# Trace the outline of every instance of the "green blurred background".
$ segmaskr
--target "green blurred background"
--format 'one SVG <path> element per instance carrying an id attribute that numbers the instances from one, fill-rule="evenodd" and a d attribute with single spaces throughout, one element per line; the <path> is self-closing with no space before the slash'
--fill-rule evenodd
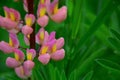
<path id="1" fill-rule="evenodd" d="M 65 44 L 64 48 L 66 52 L 65 59 L 61 61 L 52 61 L 52 59 L 48 65 L 42 65 L 37 59 L 37 58 L 34 60 L 36 64 L 31 77 L 32 80 L 120 80 L 120 0 L 59 0 L 59 7 L 66 5 L 68 9 L 68 14 L 67 19 L 63 22 L 59 24 L 56 23 L 51 20 L 50 20 L 46 28 L 47 32 L 56 31 L 56 38 L 58 38 L 62 36 L 65 38 Z M 4 54 L 1 50 L 0 53 L 0 80 L 21 80 L 15 75 L 14 70 L 9 68 L 5 65 L 5 61 L 8 56 L 13 56 L 13 54 Z M 0 0 L 0 15 L 4 16 L 3 6 L 7 6 L 18 10 L 21 14 L 23 20 L 26 13 L 23 8 L 22 0 L 18 0 L 17 2 L 14 2 L 14 0 Z M 8 41 L 8 32 L 3 29 L 0 28 L 0 41 L 5 40 L 3 41 Z M 33 0 L 35 1 L 34 5 L 35 9 L 35 14 L 37 9 L 38 0 Z M 23 44 L 23 35 L 21 34 L 17 37 L 19 37 L 21 44 Z M 37 24 L 37 30 L 40 28 Z"/>

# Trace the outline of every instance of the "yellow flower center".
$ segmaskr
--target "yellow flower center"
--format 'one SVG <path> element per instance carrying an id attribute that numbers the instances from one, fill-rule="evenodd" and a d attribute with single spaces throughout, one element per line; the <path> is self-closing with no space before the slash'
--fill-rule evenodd
<path id="1" fill-rule="evenodd" d="M 44 16 L 46 12 L 46 8 L 44 7 L 40 9 L 40 17 Z"/>
<path id="2" fill-rule="evenodd" d="M 27 60 L 32 60 L 32 53 L 27 53 Z"/>
<path id="3" fill-rule="evenodd" d="M 9 44 L 12 48 L 14 45 L 11 38 L 9 38 Z"/>
<path id="4" fill-rule="evenodd" d="M 56 44 L 54 44 L 52 48 L 52 53 L 54 53 L 57 49 Z"/>
<path id="5" fill-rule="evenodd" d="M 28 39 L 30 39 L 30 35 L 27 35 Z"/>
<path id="6" fill-rule="evenodd" d="M 32 19 L 30 18 L 26 18 L 25 23 L 26 21 L 26 25 L 31 26 L 32 26 Z"/>
<path id="7" fill-rule="evenodd" d="M 19 56 L 16 52 L 15 54 L 15 58 L 18 62 L 19 60 Z"/>
<path id="8" fill-rule="evenodd" d="M 58 11 L 58 3 L 57 3 L 54 8 L 53 13 L 54 14 L 56 14 Z"/>
<path id="9" fill-rule="evenodd" d="M 48 46 L 43 46 L 41 50 L 41 54 L 46 54 L 46 53 L 48 50 Z"/>
<path id="10" fill-rule="evenodd" d="M 45 0 L 40 0 L 40 3 L 43 4 L 45 3 Z"/>
<path id="11" fill-rule="evenodd" d="M 40 32 L 40 40 L 43 41 L 44 39 L 44 31 Z"/>
<path id="12" fill-rule="evenodd" d="M 15 16 L 13 12 L 10 12 L 10 19 L 13 21 L 15 21 Z"/>

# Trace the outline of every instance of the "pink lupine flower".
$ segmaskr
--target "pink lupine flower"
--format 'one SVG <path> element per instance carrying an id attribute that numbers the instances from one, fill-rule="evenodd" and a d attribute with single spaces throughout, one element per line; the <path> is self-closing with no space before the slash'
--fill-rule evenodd
<path id="1" fill-rule="evenodd" d="M 3 41 L 1 41 L 0 44 L 0 50 L 4 52 L 5 53 L 12 53 L 13 51 L 13 47 L 12 47 L 7 43 Z"/>
<path id="2" fill-rule="evenodd" d="M 26 25 L 30 27 L 34 24 L 35 20 L 35 16 L 32 14 L 26 14 L 25 19 Z"/>
<path id="3" fill-rule="evenodd" d="M 65 54 L 65 50 L 63 49 L 59 49 L 61 50 L 58 50 L 55 52 L 51 54 L 51 58 L 54 60 L 62 60 L 64 58 Z"/>
<path id="4" fill-rule="evenodd" d="M 28 60 L 26 61 L 25 61 L 23 65 L 24 71 L 26 73 L 24 73 L 26 77 L 27 77 L 31 76 L 32 72 L 32 70 L 34 66 L 35 65 L 33 61 L 29 60 Z"/>
<path id="5" fill-rule="evenodd" d="M 47 64 L 50 60 L 50 49 L 52 46 L 56 41 L 54 38 L 53 35 L 56 33 L 51 33 L 49 37 L 47 33 L 47 39 L 45 43 L 43 44 L 40 50 L 38 60 L 43 64 Z M 48 40 L 50 40 L 53 39 L 55 40 L 49 41 Z M 50 38 L 51 39 L 49 39 L 49 38 Z"/>
<path id="6" fill-rule="evenodd" d="M 64 48 L 63 50 L 62 48 L 64 44 L 64 40 L 65 39 L 61 38 L 57 40 L 56 43 L 54 43 L 51 49 L 51 58 L 54 60 L 60 60 L 64 58 L 65 54 Z"/>
<path id="7" fill-rule="evenodd" d="M 9 67 L 14 68 L 18 67 L 23 63 L 24 59 L 24 54 L 21 50 L 17 49 L 14 49 L 14 55 L 15 57 L 14 58 L 8 57 L 6 61 L 6 65 Z"/>
<path id="8" fill-rule="evenodd" d="M 55 39 L 56 32 L 54 31 L 52 32 L 51 32 L 48 38 L 48 41 L 51 41 Z"/>
<path id="9" fill-rule="evenodd" d="M 21 19 L 20 16 L 19 12 L 11 8 L 10 9 L 10 13 L 9 11 L 10 18 L 11 20 L 17 22 L 17 24 L 20 20 Z"/>
<path id="10" fill-rule="evenodd" d="M 6 61 L 6 64 L 8 67 L 15 68 L 19 66 L 20 66 L 21 63 L 14 58 L 8 57 Z"/>
<path id="11" fill-rule="evenodd" d="M 44 28 L 40 28 L 40 29 L 36 35 L 36 41 L 38 44 L 42 44 L 44 42 L 45 36 L 45 32 Z"/>
<path id="12" fill-rule="evenodd" d="M 36 55 L 36 51 L 33 49 L 27 49 L 27 59 L 23 64 L 24 69 L 25 73 L 25 76 L 29 77 L 31 74 L 32 70 L 34 66 L 35 65 L 33 61 L 32 61 Z"/>
<path id="13" fill-rule="evenodd" d="M 40 2 L 39 2 L 41 5 L 46 3 L 46 0 L 40 0 Z"/>
<path id="14" fill-rule="evenodd" d="M 32 60 L 34 59 L 35 56 L 36 56 L 36 51 L 34 49 L 27 49 L 26 53 L 27 52 L 27 60 L 23 63 L 23 65 L 20 66 L 20 67 L 17 67 L 15 68 L 15 71 L 18 77 L 22 78 L 22 79 L 25 79 L 28 78 L 29 76 L 31 76 L 32 73 L 32 70 L 35 64 L 34 63 Z M 22 60 L 23 61 L 24 58 L 23 58 L 23 55 L 19 53 L 22 53 L 20 50 L 17 50 L 17 49 L 15 51 L 18 54 L 16 54 L 16 58 L 18 62 L 19 60 L 21 61 Z M 17 55 L 19 55 L 17 56 Z M 22 59 L 20 60 L 20 59 Z M 19 56 L 19 57 L 18 56 Z M 18 57 L 18 58 L 17 58 Z"/>
<path id="15" fill-rule="evenodd" d="M 23 0 L 24 4 L 23 3 L 24 9 L 27 13 L 28 11 L 28 7 L 27 0 Z"/>
<path id="16" fill-rule="evenodd" d="M 55 38 L 55 32 L 51 32 L 48 40 L 49 48 L 49 54 L 50 54 L 52 59 L 55 60 L 60 60 L 64 58 L 65 54 L 64 48 L 63 50 L 62 48 L 64 45 L 64 38 L 59 38 L 57 41 Z"/>
<path id="17" fill-rule="evenodd" d="M 32 26 L 34 24 L 35 20 L 35 16 L 31 14 L 27 14 L 25 17 L 25 19 L 26 25 L 22 27 L 22 33 L 24 34 L 24 38 L 26 45 L 30 45 L 29 38 L 30 40 L 30 35 L 33 31 Z"/>
<path id="18" fill-rule="evenodd" d="M 43 16 L 39 18 L 38 17 L 37 23 L 42 27 L 43 27 L 47 26 L 49 18 L 47 18 L 49 17 L 45 15 Z"/>
<path id="19" fill-rule="evenodd" d="M 38 58 L 39 61 L 43 64 L 47 64 L 50 60 L 50 56 L 47 52 L 46 54 L 41 54 Z"/>
<path id="20" fill-rule="evenodd" d="M 24 53 L 20 50 L 18 49 L 14 49 L 15 59 L 20 62 L 22 63 L 24 61 L 25 57 Z"/>
<path id="21" fill-rule="evenodd" d="M 0 27 L 1 25 L 3 29 L 4 28 L 9 32 L 14 33 L 18 33 L 20 29 L 20 23 L 21 25 L 20 18 L 21 20 L 19 12 L 11 8 L 4 7 L 5 17 L 0 16 Z"/>
<path id="22" fill-rule="evenodd" d="M 45 0 L 41 0 L 39 6 L 38 4 L 37 17 L 38 17 L 37 22 L 41 27 L 45 27 L 48 23 L 49 19 L 47 15 L 46 14 L 46 7 Z"/>
<path id="23" fill-rule="evenodd" d="M 34 59 L 36 55 L 36 51 L 33 49 L 27 49 L 27 60 L 33 60 Z"/>
<path id="24" fill-rule="evenodd" d="M 48 0 L 46 4 L 47 6 L 47 11 L 49 15 L 53 21 L 59 23 L 66 19 L 67 15 L 67 8 L 68 7 L 64 6 L 59 9 L 58 8 L 58 0 L 54 0 L 51 4 L 50 1 L 51 0 Z"/>
<path id="25" fill-rule="evenodd" d="M 29 47 L 30 43 L 30 35 L 26 36 L 24 36 L 24 40 L 27 46 L 28 45 Z"/>
<path id="26" fill-rule="evenodd" d="M 23 66 L 21 66 L 16 68 L 15 67 L 15 71 L 17 75 L 17 76 L 23 79 L 27 79 L 26 75 L 25 77 L 25 72 Z"/>
<path id="27" fill-rule="evenodd" d="M 11 30 L 15 28 L 16 28 L 17 24 L 17 23 L 12 21 L 8 18 L 3 18 L 5 17 L 0 16 L 0 26 L 3 28 L 7 30 Z M 17 32 L 17 31 L 16 30 L 16 32 Z"/>
<path id="28" fill-rule="evenodd" d="M 34 66 L 35 65 L 33 61 L 29 60 L 28 60 L 23 63 L 25 64 L 23 64 L 25 69 L 32 70 Z"/>
<path id="29" fill-rule="evenodd" d="M 50 54 L 48 52 L 47 54 L 49 47 L 47 44 L 45 46 L 44 44 L 40 50 L 38 60 L 43 64 L 47 64 L 50 60 Z"/>
<path id="30" fill-rule="evenodd" d="M 62 38 L 60 38 L 56 41 L 56 45 L 57 49 L 61 49 L 64 45 L 64 38 L 60 37 Z"/>
<path id="31" fill-rule="evenodd" d="M 15 48 L 18 48 L 19 46 L 19 42 L 16 34 L 12 33 L 9 33 L 9 37 L 10 35 L 9 40 L 9 45 Z"/>
<path id="32" fill-rule="evenodd" d="M 0 43 L 0 50 L 1 50 L 5 53 L 12 53 L 14 48 L 18 48 L 19 46 L 19 42 L 16 34 L 12 33 L 9 33 L 9 43 L 2 41 Z"/>
<path id="33" fill-rule="evenodd" d="M 40 44 L 42 40 L 42 46 L 40 50 L 38 59 L 41 63 L 46 64 L 49 62 L 50 58 L 50 57 L 54 60 L 60 60 L 64 58 L 65 54 L 64 48 L 63 50 L 62 48 L 64 44 L 64 38 L 59 38 L 57 41 L 55 38 L 55 32 L 54 31 L 50 33 L 50 36 L 46 31 L 46 35 L 44 30 L 42 27 L 37 34 L 36 37 L 36 41 L 39 45 Z M 42 34 L 42 38 L 41 40 L 41 36 Z M 47 36 L 46 38 L 44 37 Z M 42 32 L 43 30 L 43 34 Z"/>
<path id="34" fill-rule="evenodd" d="M 25 36 L 30 35 L 33 31 L 34 30 L 30 27 L 26 25 L 24 27 L 23 25 L 22 32 Z"/>

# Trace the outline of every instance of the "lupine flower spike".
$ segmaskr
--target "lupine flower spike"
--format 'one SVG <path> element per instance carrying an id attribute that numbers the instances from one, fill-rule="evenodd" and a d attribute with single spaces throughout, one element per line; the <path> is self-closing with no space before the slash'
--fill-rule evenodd
<path id="1" fill-rule="evenodd" d="M 18 48 L 19 46 L 19 42 L 16 34 L 12 33 L 9 33 L 9 43 L 2 41 L 0 43 L 0 50 L 1 50 L 5 53 L 12 53 L 14 49 L 14 48 Z"/>
<path id="2" fill-rule="evenodd" d="M 25 57 L 23 52 L 21 51 L 22 50 L 14 49 L 14 55 L 15 57 L 14 58 L 8 57 L 6 61 L 6 64 L 8 67 L 15 68 L 19 66 L 23 63 Z"/>
<path id="3" fill-rule="evenodd" d="M 48 17 L 46 14 L 46 0 L 40 0 L 38 7 L 37 14 L 37 18 L 38 16 L 37 22 L 41 27 L 45 27 L 48 23 L 49 18 Z"/>
<path id="4" fill-rule="evenodd" d="M 5 17 L 0 16 L 0 26 L 5 29 L 9 32 L 14 33 L 18 33 L 19 32 L 21 27 L 21 23 L 20 18 L 21 20 L 19 12 L 11 8 L 5 7 L 4 6 Z"/>
<path id="5" fill-rule="evenodd" d="M 59 9 L 58 8 L 59 0 L 53 0 L 53 2 L 50 2 L 50 0 L 47 0 L 46 4 L 47 6 L 47 11 L 49 15 L 53 21 L 59 23 L 66 19 L 67 15 L 67 8 L 68 7 L 64 6 Z"/>
<path id="6" fill-rule="evenodd" d="M 34 15 L 30 14 L 26 14 L 25 19 L 25 21 L 26 25 L 22 27 L 22 32 L 24 35 L 24 39 L 26 44 L 29 45 L 30 43 L 29 44 L 30 35 L 33 31 L 32 27 L 33 23 L 34 25 L 35 19 Z"/>
<path id="7" fill-rule="evenodd" d="M 20 15 L 18 11 L 11 8 L 5 7 L 4 6 L 5 17 L 0 16 L 0 27 L 7 30 L 9 34 L 9 42 L 1 41 L 0 42 L 0 50 L 7 54 L 10 53 L 14 55 L 14 57 L 8 57 L 6 60 L 6 65 L 9 67 L 14 69 L 17 76 L 22 79 L 27 79 L 32 75 L 32 71 L 35 65 L 36 65 L 34 62 L 34 58 L 38 59 L 42 64 L 47 65 L 50 61 L 52 59 L 56 61 L 63 59 L 65 55 L 65 51 L 62 47 L 64 46 L 64 38 L 62 37 L 58 39 L 55 38 L 56 32 L 54 31 L 49 34 L 45 29 L 46 25 L 47 26 L 49 19 L 48 17 L 50 16 L 50 17 L 53 21 L 58 23 L 64 21 L 67 15 L 67 10 L 66 6 L 61 7 L 63 8 L 58 9 L 58 0 L 53 0 L 53 2 L 50 2 L 50 0 L 40 0 L 38 6 L 37 15 L 36 19 L 33 13 L 25 15 L 25 20 L 21 20 L 21 19 Z M 29 49 L 24 46 L 21 46 L 21 45 L 18 39 L 19 36 L 16 36 L 20 33 L 22 33 L 24 37 L 24 42 L 31 48 Z M 30 11 L 31 7 L 29 7 L 30 3 L 29 0 L 24 0 L 24 8 L 26 12 L 30 13 Z M 32 32 L 35 32 L 36 28 L 34 24 L 38 23 L 41 27 L 37 33 L 36 35 Z M 35 46 L 35 40 L 39 47 L 32 47 Z M 24 49 L 25 53 L 23 53 L 22 49 Z M 38 49 L 37 51 L 34 49 Z M 32 2 L 31 4 L 33 4 Z M 33 9 L 32 11 L 34 11 Z M 24 21 L 26 22 L 23 22 Z"/>

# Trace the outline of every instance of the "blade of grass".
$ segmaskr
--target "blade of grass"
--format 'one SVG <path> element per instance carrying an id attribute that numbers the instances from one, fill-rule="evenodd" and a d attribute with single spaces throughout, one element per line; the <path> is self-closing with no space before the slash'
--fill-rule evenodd
<path id="1" fill-rule="evenodd" d="M 79 44 L 75 47 L 77 48 L 76 51 L 77 49 L 79 53 L 79 50 L 86 42 L 93 34 L 103 23 L 109 16 L 110 18 L 110 16 L 113 12 L 118 6 L 119 5 L 117 1 L 117 0 L 112 1 L 114 0 L 110 0 L 110 1 L 107 5 L 101 12 L 98 16 L 99 17 L 96 17 L 95 21 L 93 23 L 90 28 L 84 36 L 82 37 L 78 43 Z"/>
<path id="2" fill-rule="evenodd" d="M 94 62 L 94 59 L 104 54 L 102 51 L 103 51 L 107 48 L 102 48 L 100 49 L 99 49 L 96 51 L 89 57 L 82 63 L 80 65 L 77 69 L 76 72 L 77 70 L 76 79 L 74 80 L 78 80 L 81 75 L 85 72 L 87 68 L 91 66 L 90 64 Z"/>

